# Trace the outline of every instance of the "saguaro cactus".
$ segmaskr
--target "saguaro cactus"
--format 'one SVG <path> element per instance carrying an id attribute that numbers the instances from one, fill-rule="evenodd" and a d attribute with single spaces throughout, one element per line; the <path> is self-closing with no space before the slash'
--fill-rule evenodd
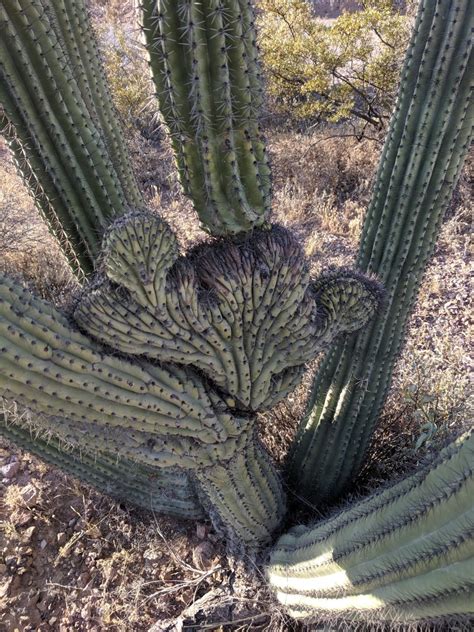
<path id="1" fill-rule="evenodd" d="M 8 0 L 0 10 L 7 37 L 1 56 L 5 110 L 12 146 L 29 183 L 38 182 L 40 205 L 50 224 L 60 224 L 83 268 L 97 267 L 97 275 L 84 287 L 73 313 L 66 316 L 5 277 L 0 277 L 0 386 L 4 395 L 42 413 L 38 423 L 51 439 L 28 435 L 28 428 L 0 424 L 1 432 L 91 482 L 142 505 L 149 498 L 150 506 L 181 514 L 189 505 L 193 516 L 203 505 L 217 524 L 251 547 L 268 541 L 284 514 L 284 494 L 275 468 L 256 437 L 253 413 L 278 401 L 294 387 L 308 360 L 340 333 L 351 332 L 368 322 L 378 303 L 378 285 L 346 270 L 311 281 L 300 248 L 287 230 L 265 226 L 269 192 L 269 172 L 255 111 L 260 97 L 251 6 L 246 2 L 166 2 L 144 5 L 145 26 L 162 109 L 171 130 L 183 182 L 206 227 L 215 234 L 239 234 L 235 241 L 214 241 L 179 258 L 176 238 L 160 218 L 144 210 L 111 112 L 83 1 L 41 0 Z M 176 497 L 172 494 L 173 481 L 178 481 Z M 60 451 L 65 441 L 73 449 Z"/>
<path id="2" fill-rule="evenodd" d="M 268 542 L 284 514 L 285 500 L 278 474 L 256 435 L 254 413 L 286 396 L 301 376 L 305 363 L 340 333 L 350 333 L 367 324 L 379 304 L 380 286 L 357 273 L 341 271 L 310 280 L 300 248 L 288 231 L 268 225 L 269 171 L 256 113 L 261 97 L 251 5 L 245 0 L 188 0 L 143 2 L 144 26 L 162 113 L 171 133 L 184 190 L 193 200 L 204 227 L 218 237 L 180 257 L 176 239 L 164 222 L 144 208 L 114 119 L 82 0 L 6 0 L 0 9 L 1 25 L 6 35 L 0 50 L 2 118 L 20 167 L 50 225 L 85 271 L 96 271 L 68 314 L 62 313 L 4 276 L 0 276 L 0 393 L 41 413 L 35 424 L 41 431 L 36 435 L 27 423 L 12 425 L 0 419 L 0 432 L 41 456 L 117 496 L 175 514 L 195 516 L 206 510 L 215 524 L 250 547 Z M 452 146 L 446 169 L 454 164 L 461 131 L 446 131 L 447 117 L 441 126 Z M 433 203 L 448 190 L 429 180 L 418 192 L 435 189 Z M 459 113 L 461 130 L 465 116 L 456 93 L 448 109 Z M 417 234 L 424 220 L 421 214 L 406 224 Z M 389 290 L 393 293 L 398 272 L 388 273 Z M 439 146 L 430 136 L 419 141 L 433 149 Z M 367 236 L 378 218 L 372 208 Z M 424 125 L 431 123 L 432 111 L 427 107 Z M 402 133 L 394 122 L 392 137 Z M 373 242 L 380 249 L 381 234 Z M 441 170 L 436 161 L 429 169 Z"/>
<path id="3" fill-rule="evenodd" d="M 357 335 L 340 342 L 328 353 L 313 383 L 307 411 L 301 422 L 289 459 L 288 473 L 298 493 L 314 503 L 330 500 L 341 494 L 359 470 L 388 390 L 395 362 L 400 350 L 406 325 L 429 257 L 433 250 L 444 212 L 450 199 L 472 136 L 474 113 L 472 94 L 474 79 L 474 60 L 471 34 L 474 23 L 474 4 L 469 0 L 423 0 L 421 4 L 402 74 L 398 100 L 382 155 L 370 206 L 365 219 L 357 266 L 363 272 L 376 274 L 386 289 L 385 304 L 368 326 Z"/>
<path id="4" fill-rule="evenodd" d="M 470 431 L 444 449 L 430 467 L 352 506 L 314 527 L 298 527 L 280 538 L 272 552 L 268 572 L 269 580 L 279 599 L 295 618 L 313 617 L 356 621 L 384 621 L 406 623 L 449 615 L 474 613 L 474 508 L 472 502 L 474 491 L 474 432 Z"/>

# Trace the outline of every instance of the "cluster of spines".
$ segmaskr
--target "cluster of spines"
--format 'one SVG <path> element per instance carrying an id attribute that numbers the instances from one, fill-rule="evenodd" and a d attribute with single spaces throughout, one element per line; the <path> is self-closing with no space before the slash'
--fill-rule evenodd
<path id="1" fill-rule="evenodd" d="M 104 251 L 104 270 L 108 279 L 126 289 L 127 294 L 103 282 L 86 291 L 75 312 L 75 319 L 82 328 L 103 343 L 129 354 L 138 354 L 196 367 L 235 400 L 235 406 L 254 411 L 271 406 L 294 388 L 303 371 L 305 362 L 309 361 L 339 333 L 352 331 L 365 324 L 375 311 L 378 301 L 376 286 L 360 276 L 337 272 L 321 280 L 317 288 L 311 284 L 300 248 L 288 232 L 275 227 L 270 231 L 257 231 L 239 243 L 224 243 L 198 247 L 186 258 L 179 259 L 176 239 L 167 226 L 156 216 L 137 212 L 119 219 L 106 235 Z"/>
<path id="2" fill-rule="evenodd" d="M 5 0 L 0 8 L 0 24 L 2 28 L 2 39 L 0 43 L 0 100 L 3 110 L 0 120 L 2 128 L 10 143 L 19 168 L 31 189 L 39 193 L 34 197 L 46 221 L 59 240 L 66 236 L 65 250 L 74 266 L 78 262 L 84 272 L 90 271 L 100 248 L 100 232 L 110 218 L 123 213 L 130 205 L 140 204 L 141 198 L 128 161 L 123 139 L 114 114 L 83 0 L 64 2 L 60 0 Z"/>
<path id="3" fill-rule="evenodd" d="M 145 0 L 142 4 L 143 26 L 152 72 L 163 117 L 170 131 L 184 192 L 191 197 L 204 227 L 214 234 L 237 234 L 265 224 L 270 208 L 270 173 L 264 140 L 258 121 L 258 112 L 262 97 L 261 77 L 258 63 L 253 11 L 250 3 L 243 0 L 209 0 L 199 3 L 186 0 Z"/>
<path id="4" fill-rule="evenodd" d="M 430 467 L 371 497 L 353 505 L 314 527 L 299 527 L 280 538 L 272 554 L 268 573 L 270 581 L 279 598 L 296 617 L 334 617 L 366 621 L 374 617 L 401 623 L 455 614 L 466 615 L 474 612 L 474 582 L 472 574 L 474 559 L 474 510 L 471 503 L 474 490 L 474 433 L 470 431 L 446 448 Z"/>
<path id="5" fill-rule="evenodd" d="M 167 469 L 159 469 L 143 466 L 131 461 L 95 450 L 92 454 L 83 449 L 65 445 L 56 437 L 43 434 L 38 429 L 25 427 L 10 423 L 0 414 L 0 434 L 17 445 L 78 479 L 119 500 L 128 502 L 145 509 L 189 519 L 201 519 L 204 515 L 203 509 L 188 478 L 184 473 Z"/>
<path id="6" fill-rule="evenodd" d="M 474 19 L 473 5 L 469 0 L 454 0 L 446 2 L 424 0 L 421 5 L 402 75 L 398 100 L 381 160 L 371 203 L 366 217 L 357 264 L 360 270 L 377 276 L 386 289 L 384 306 L 373 320 L 358 335 L 335 346 L 322 364 L 313 385 L 307 412 L 301 423 L 290 457 L 289 473 L 298 491 L 314 503 L 338 496 L 353 479 L 360 467 L 389 387 L 394 364 L 400 350 L 406 326 L 428 258 L 432 252 L 441 221 L 455 184 L 472 135 L 474 115 L 472 93 L 474 70 L 471 35 Z"/>

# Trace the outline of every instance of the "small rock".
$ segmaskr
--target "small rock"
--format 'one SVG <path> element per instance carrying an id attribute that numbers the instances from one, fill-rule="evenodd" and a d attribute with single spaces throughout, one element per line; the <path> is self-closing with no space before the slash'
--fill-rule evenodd
<path id="1" fill-rule="evenodd" d="M 87 572 L 83 572 L 79 577 L 78 582 L 77 582 L 79 587 L 82 588 L 84 588 L 90 580 L 90 576 Z"/>
<path id="2" fill-rule="evenodd" d="M 193 550 L 193 562 L 196 567 L 202 570 L 206 570 L 211 568 L 213 561 L 215 557 L 215 549 L 209 541 L 203 541 L 196 546 Z"/>
<path id="3" fill-rule="evenodd" d="M 35 505 L 38 495 L 38 491 L 31 482 L 29 483 L 22 489 L 21 494 L 23 501 L 27 507 L 31 508 Z"/>
<path id="4" fill-rule="evenodd" d="M 5 574 L 7 570 L 7 566 L 5 564 L 1 563 L 0 566 L 0 576 L 1 576 Z"/>
<path id="5" fill-rule="evenodd" d="M 40 545 L 40 549 L 43 550 L 45 549 L 47 545 L 47 542 L 44 538 L 42 541 L 41 539 Z"/>
<path id="6" fill-rule="evenodd" d="M 36 530 L 36 526 L 31 526 L 22 533 L 22 541 L 25 542 L 29 542 L 34 534 Z"/>
<path id="7" fill-rule="evenodd" d="M 7 596 L 10 587 L 12 583 L 13 578 L 11 577 L 8 578 L 2 582 L 0 582 L 0 598 L 3 598 Z"/>
<path id="8" fill-rule="evenodd" d="M 207 533 L 208 529 L 206 525 L 204 524 L 198 523 L 196 526 L 196 534 L 198 538 L 202 540 L 206 538 Z"/>
<path id="9" fill-rule="evenodd" d="M 20 463 L 16 461 L 8 463 L 0 468 L 0 473 L 2 477 L 2 478 L 9 479 L 15 477 L 18 472 L 20 468 Z"/>

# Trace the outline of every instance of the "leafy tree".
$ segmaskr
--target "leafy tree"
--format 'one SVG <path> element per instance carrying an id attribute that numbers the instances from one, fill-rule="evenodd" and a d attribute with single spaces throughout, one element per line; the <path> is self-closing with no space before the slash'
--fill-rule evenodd
<path id="1" fill-rule="evenodd" d="M 277 109 L 295 119 L 337 122 L 353 117 L 359 121 L 359 133 L 371 128 L 382 129 L 385 125 L 392 105 L 409 32 L 410 20 L 395 9 L 392 0 L 365 0 L 361 11 L 353 13 L 345 12 L 334 21 L 322 20 L 315 15 L 310 2 L 303 0 L 261 0 L 259 21 L 260 41 L 268 83 L 268 91 Z"/>

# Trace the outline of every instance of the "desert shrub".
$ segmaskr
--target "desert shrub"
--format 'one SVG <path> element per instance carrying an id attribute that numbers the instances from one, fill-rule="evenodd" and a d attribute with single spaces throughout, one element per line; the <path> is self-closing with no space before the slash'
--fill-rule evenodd
<path id="1" fill-rule="evenodd" d="M 0 193 L 0 261 L 11 255 L 31 248 L 40 242 L 45 233 L 44 226 L 34 209 L 32 199 L 16 174 L 13 165 L 6 159 L 7 155 L 6 147 L 0 143 L 0 178 L 1 182 Z"/>
<path id="2" fill-rule="evenodd" d="M 353 13 L 344 12 L 334 21 L 322 20 L 314 15 L 310 2 L 303 0 L 260 0 L 261 13 L 259 19 L 260 42 L 272 105 L 276 111 L 283 112 L 293 120 L 337 122 L 353 118 L 359 122 L 358 133 L 371 128 L 381 129 L 385 126 L 393 102 L 401 63 L 406 48 L 411 20 L 407 16 L 401 15 L 391 0 L 365 0 L 361 11 Z"/>

